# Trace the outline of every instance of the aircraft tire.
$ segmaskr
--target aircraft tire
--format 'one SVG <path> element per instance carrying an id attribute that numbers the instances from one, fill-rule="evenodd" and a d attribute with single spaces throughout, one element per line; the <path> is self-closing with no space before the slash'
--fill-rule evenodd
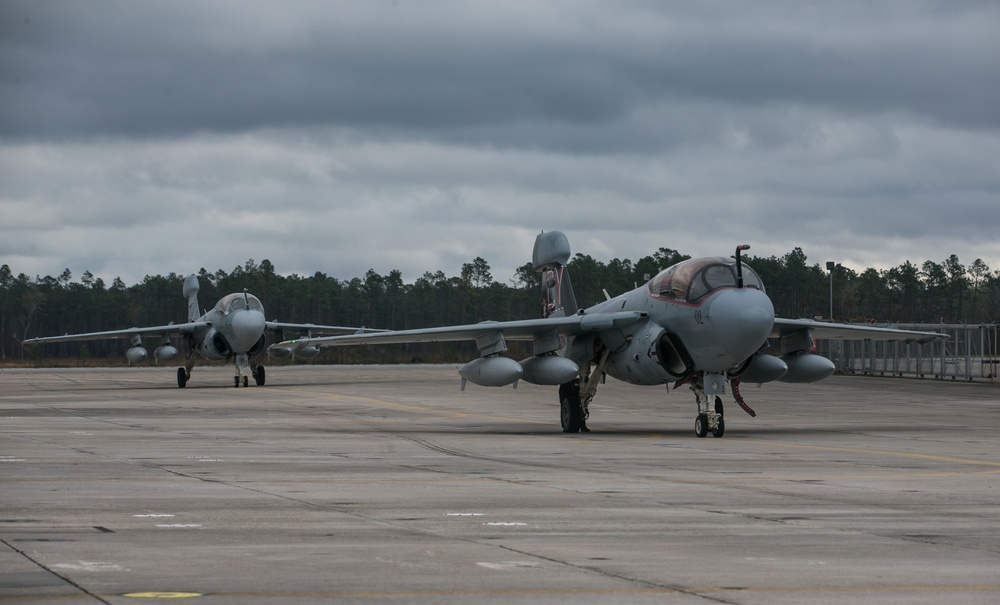
<path id="1" fill-rule="evenodd" d="M 177 375 L 177 383 L 179 388 L 183 388 L 186 386 L 187 378 L 186 372 L 185 368 L 181 367 L 182 368 L 178 368 Z"/>
<path id="2" fill-rule="evenodd" d="M 264 366 L 258 366 L 256 373 L 254 376 L 257 386 L 265 386 L 265 381 L 266 375 Z"/>
<path id="3" fill-rule="evenodd" d="M 718 438 L 724 437 L 725 429 L 725 424 L 723 418 L 720 417 L 718 420 L 718 425 L 717 429 L 713 430 L 712 433 L 713 437 Z"/>
<path id="4" fill-rule="evenodd" d="M 707 415 L 703 414 L 699 414 L 696 419 L 695 426 L 695 433 L 698 438 L 703 438 L 707 436 L 708 432 L 708 420 Z"/>
<path id="5" fill-rule="evenodd" d="M 239 376 L 234 376 L 234 388 L 238 388 L 240 385 L 240 381 Z"/>
<path id="6" fill-rule="evenodd" d="M 721 416 L 725 415 L 724 414 L 724 408 L 722 398 L 716 395 L 715 400 L 715 412 Z"/>
<path id="7" fill-rule="evenodd" d="M 248 387 L 249 382 L 249 378 L 247 376 L 243 376 L 242 379 L 243 387 Z"/>
<path id="8" fill-rule="evenodd" d="M 582 428 L 584 423 L 583 412 L 576 383 L 574 382 L 561 385 L 560 390 L 560 417 L 562 429 L 564 433 L 579 433 Z"/>

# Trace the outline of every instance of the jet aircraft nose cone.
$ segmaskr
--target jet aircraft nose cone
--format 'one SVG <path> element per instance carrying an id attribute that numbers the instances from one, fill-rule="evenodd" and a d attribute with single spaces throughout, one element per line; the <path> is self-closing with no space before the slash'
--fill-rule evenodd
<path id="1" fill-rule="evenodd" d="M 768 296 L 762 291 L 750 288 L 725 290 L 713 297 L 709 313 L 711 325 L 727 353 L 735 360 L 743 360 L 755 353 L 766 340 L 772 330 L 774 321 L 774 308 Z"/>
<path id="2" fill-rule="evenodd" d="M 245 309 L 233 312 L 230 325 L 233 333 L 233 341 L 231 345 L 235 353 L 244 353 L 255 345 L 263 334 L 267 320 L 261 311 Z"/>

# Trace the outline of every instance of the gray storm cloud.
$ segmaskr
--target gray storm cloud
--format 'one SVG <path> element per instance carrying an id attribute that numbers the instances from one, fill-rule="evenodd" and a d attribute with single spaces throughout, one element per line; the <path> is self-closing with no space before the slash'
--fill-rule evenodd
<path id="1" fill-rule="evenodd" d="M 544 227 L 576 234 L 575 251 L 636 259 L 666 245 L 691 254 L 723 254 L 738 241 L 749 240 L 757 254 L 781 254 L 801 245 L 814 263 L 830 258 L 879 267 L 958 255 L 1000 265 L 992 217 L 1000 199 L 1000 66 L 1000 7 L 990 2 L 628 2 L 484 3 L 400 2 L 6 2 L 0 10 L 0 198 L 4 214 L 0 260 L 25 273 L 56 274 L 64 268 L 140 279 L 145 274 L 234 267 L 248 258 L 270 258 L 281 272 L 325 272 L 344 278 L 399 268 L 408 280 L 438 268 L 454 275 L 462 263 L 482 255 L 502 280 L 528 258 L 531 235 Z"/>

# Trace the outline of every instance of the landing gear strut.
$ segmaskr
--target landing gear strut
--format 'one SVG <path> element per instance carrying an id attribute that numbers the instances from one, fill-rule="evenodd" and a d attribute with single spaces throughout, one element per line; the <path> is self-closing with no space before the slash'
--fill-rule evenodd
<path id="1" fill-rule="evenodd" d="M 564 433 L 591 432 L 586 425 L 586 421 L 589 417 L 589 406 L 593 399 L 611 351 L 602 347 L 598 354 L 594 356 L 594 360 L 585 364 L 580 370 L 579 377 L 567 383 L 562 384 L 559 391 L 561 424 Z"/>
<path id="2" fill-rule="evenodd" d="M 699 412 L 695 422 L 695 433 L 698 438 L 705 438 L 709 432 L 715 437 L 720 438 L 725 434 L 724 407 L 720 396 L 714 396 L 714 405 L 710 410 L 709 405 L 710 398 L 705 391 L 705 376 L 700 373 L 694 376 L 690 388 L 695 394 Z M 720 385 L 725 385 L 714 374 L 711 379 L 714 389 L 718 391 Z"/>
<path id="3" fill-rule="evenodd" d="M 699 412 L 695 424 L 695 433 L 698 438 L 705 438 L 710 431 L 714 437 L 722 437 L 725 433 L 724 410 L 722 399 L 718 394 L 714 398 L 714 408 L 709 410 L 709 397 L 706 393 L 705 388 L 706 381 L 711 385 L 711 391 L 718 393 L 724 393 L 724 375 L 697 373 L 690 376 L 691 384 L 690 388 L 695 394 Z M 755 417 L 756 413 L 744 400 L 739 389 L 741 378 L 737 377 L 730 380 L 730 386 L 736 403 L 751 417 Z"/>
<path id="4" fill-rule="evenodd" d="M 256 385 L 264 386 L 266 373 L 262 366 L 258 366 L 250 356 L 246 354 L 238 354 L 235 359 L 236 376 L 234 376 L 234 387 L 240 387 L 241 382 L 243 387 L 249 387 L 249 376 L 253 377 Z M 249 371 L 249 375 L 245 372 Z"/>
<path id="5" fill-rule="evenodd" d="M 194 339 L 189 336 L 185 352 L 185 363 L 184 367 L 179 367 L 177 371 L 177 382 L 179 388 L 184 388 L 190 379 L 194 363 L 193 358 L 195 347 Z"/>

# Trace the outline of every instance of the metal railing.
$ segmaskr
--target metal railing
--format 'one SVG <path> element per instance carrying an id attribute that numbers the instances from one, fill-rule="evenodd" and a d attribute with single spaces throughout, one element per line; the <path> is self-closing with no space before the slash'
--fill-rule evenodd
<path id="1" fill-rule="evenodd" d="M 892 376 L 902 376 L 969 381 L 982 380 L 997 382 L 1000 369 L 1000 351 L 998 347 L 998 324 L 869 324 L 874 326 L 948 333 L 949 338 L 921 345 L 899 341 L 843 340 L 817 340 L 817 352 L 835 362 L 838 373 Z"/>

